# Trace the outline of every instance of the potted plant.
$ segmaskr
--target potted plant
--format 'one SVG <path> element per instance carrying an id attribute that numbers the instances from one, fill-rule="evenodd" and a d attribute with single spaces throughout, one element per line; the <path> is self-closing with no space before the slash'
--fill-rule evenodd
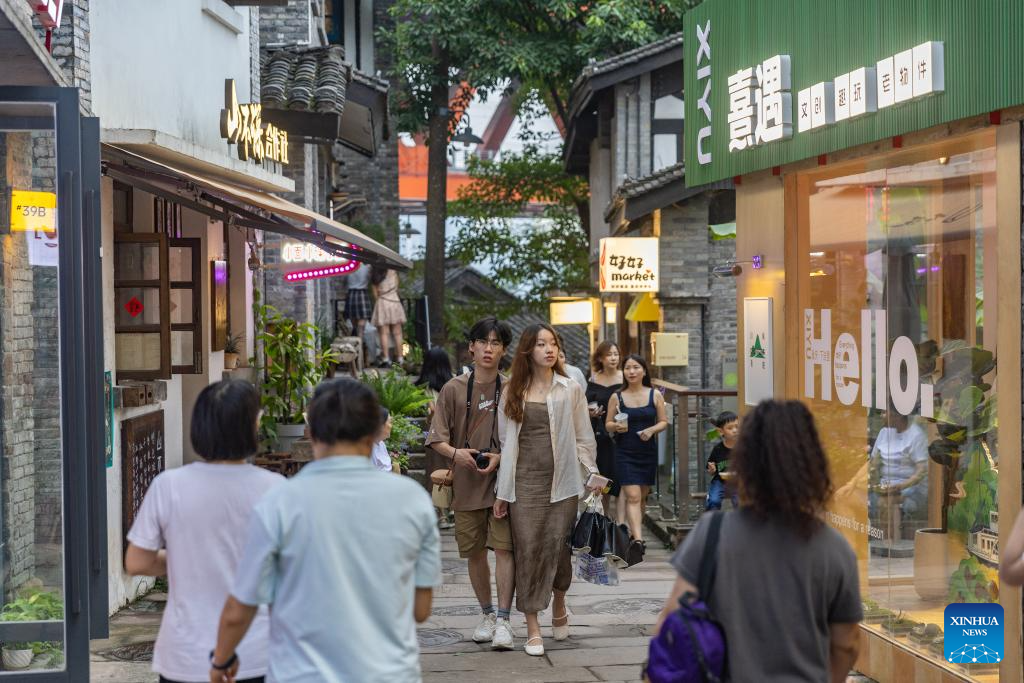
<path id="1" fill-rule="evenodd" d="M 0 658 L 2 658 L 3 666 L 5 670 L 20 670 L 28 668 L 31 664 L 34 656 L 33 643 L 25 642 L 5 642 L 0 650 Z"/>
<path id="2" fill-rule="evenodd" d="M 14 622 L 27 621 L 55 621 L 63 619 L 64 611 L 61 598 L 57 593 L 35 589 L 30 589 L 23 592 L 14 600 L 6 604 L 0 612 L 0 621 Z M 36 654 L 48 654 L 50 666 L 58 664 L 63 655 L 60 643 L 38 642 L 5 642 L 0 650 L 0 655 L 5 669 L 12 670 L 24 669 L 28 667 Z"/>
<path id="3" fill-rule="evenodd" d="M 224 370 L 233 370 L 237 367 L 240 353 L 241 343 L 244 339 L 243 334 L 235 335 L 229 332 L 225 343 L 224 352 Z"/>
<path id="4" fill-rule="evenodd" d="M 935 386 L 936 403 L 933 417 L 928 420 L 936 425 L 937 437 L 929 446 L 929 459 L 941 466 L 940 527 L 917 530 L 915 537 L 914 572 L 914 588 L 922 599 L 946 600 L 952 575 L 966 555 L 964 534 L 970 529 L 950 529 L 950 510 L 955 500 L 958 504 L 967 495 L 977 495 L 958 486 L 963 464 L 989 457 L 989 436 L 997 427 L 995 396 L 989 395 L 992 386 L 984 378 L 997 367 L 993 353 L 980 347 L 971 347 L 962 342 L 952 342 L 937 355 L 942 361 L 942 374 Z M 922 366 L 935 368 L 933 356 Z"/>
<path id="5" fill-rule="evenodd" d="M 265 440 L 274 444 L 275 451 L 288 451 L 294 442 L 304 436 L 305 426 L 304 414 L 314 386 L 323 379 L 329 366 L 336 362 L 337 354 L 333 349 L 319 347 L 317 327 L 309 323 L 301 323 L 281 315 L 270 305 L 260 305 L 257 300 L 254 304 L 258 331 L 257 339 L 262 346 L 265 359 L 262 376 L 261 403 L 263 410 L 260 427 Z M 258 366 L 258 358 L 252 358 L 251 365 Z"/>

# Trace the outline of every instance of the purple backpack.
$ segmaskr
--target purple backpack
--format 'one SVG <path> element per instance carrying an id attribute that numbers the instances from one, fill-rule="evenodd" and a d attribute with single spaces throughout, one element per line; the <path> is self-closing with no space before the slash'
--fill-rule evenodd
<path id="1" fill-rule="evenodd" d="M 717 552 L 723 513 L 719 511 L 713 513 L 701 560 L 698 587 L 700 598 L 689 592 L 680 598 L 679 608 L 667 617 L 658 634 L 650 643 L 648 659 L 642 672 L 649 683 L 719 683 L 727 677 L 726 645 L 724 629 L 714 618 L 704 600 L 711 596 L 717 564 Z"/>

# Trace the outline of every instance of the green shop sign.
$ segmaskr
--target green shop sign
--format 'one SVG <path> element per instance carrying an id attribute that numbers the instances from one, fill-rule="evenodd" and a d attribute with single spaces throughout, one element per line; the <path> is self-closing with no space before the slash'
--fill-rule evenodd
<path id="1" fill-rule="evenodd" d="M 686 182 L 694 186 L 823 154 L 1024 103 L 1024 2 L 1018 0 L 706 0 L 686 14 L 684 31 L 685 137 Z"/>

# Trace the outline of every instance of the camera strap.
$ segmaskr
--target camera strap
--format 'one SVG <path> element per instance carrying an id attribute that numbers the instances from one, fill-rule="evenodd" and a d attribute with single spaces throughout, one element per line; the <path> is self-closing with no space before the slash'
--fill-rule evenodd
<path id="1" fill-rule="evenodd" d="M 465 422 L 465 443 L 464 448 L 469 449 L 470 428 L 474 391 L 475 371 L 471 371 L 468 382 Z M 498 443 L 497 438 L 497 412 L 501 389 L 501 375 L 497 374 L 495 384 L 496 384 L 494 400 L 491 409 L 493 416 L 490 443 L 489 448 L 494 449 Z"/>

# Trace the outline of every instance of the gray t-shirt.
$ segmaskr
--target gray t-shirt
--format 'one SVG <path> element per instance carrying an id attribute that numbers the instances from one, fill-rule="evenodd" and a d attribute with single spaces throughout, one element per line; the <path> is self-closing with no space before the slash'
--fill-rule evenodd
<path id="1" fill-rule="evenodd" d="M 766 682 L 827 681 L 829 677 L 829 623 L 860 623 L 862 616 L 856 557 L 846 540 L 835 530 L 824 525 L 807 540 L 775 520 L 761 521 L 750 511 L 726 512 L 721 529 L 717 570 L 709 607 L 725 629 L 730 680 L 739 682 L 752 681 Z M 671 560 L 673 565 L 684 579 L 696 586 L 710 515 L 704 515 Z"/>

